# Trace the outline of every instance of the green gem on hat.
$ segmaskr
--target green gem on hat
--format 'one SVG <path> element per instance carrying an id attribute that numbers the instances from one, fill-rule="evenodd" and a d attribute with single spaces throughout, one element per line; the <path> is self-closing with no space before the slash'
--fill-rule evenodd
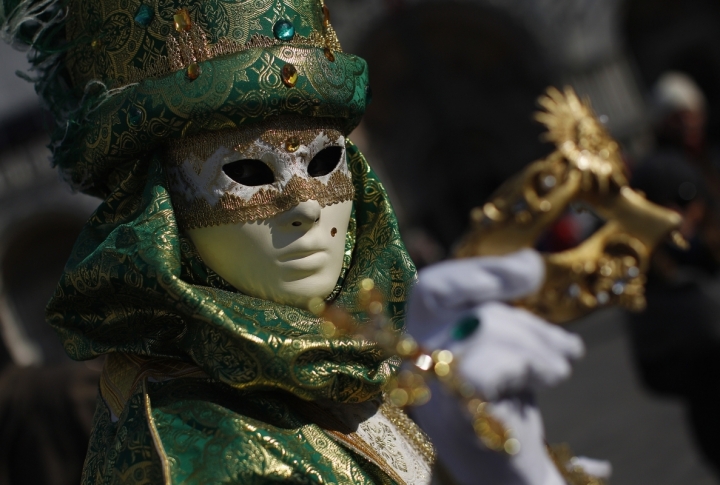
<path id="1" fill-rule="evenodd" d="M 141 4 L 136 12 L 134 19 L 137 24 L 146 27 L 150 24 L 154 16 L 153 8 L 145 4 Z"/>
<path id="2" fill-rule="evenodd" d="M 274 37 L 282 41 L 290 41 L 295 35 L 295 29 L 293 25 L 290 21 L 286 20 L 281 20 L 276 22 L 273 28 Z"/>

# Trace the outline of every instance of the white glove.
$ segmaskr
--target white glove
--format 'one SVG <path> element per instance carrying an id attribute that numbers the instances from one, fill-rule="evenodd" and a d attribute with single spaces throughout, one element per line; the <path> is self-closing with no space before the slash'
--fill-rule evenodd
<path id="1" fill-rule="evenodd" d="M 432 398 L 426 405 L 412 409 L 412 416 L 431 438 L 441 461 L 459 485 L 567 485 L 547 453 L 541 413 L 533 401 L 531 393 L 503 399 L 488 406 L 490 414 L 504 423 L 521 445 L 519 453 L 510 456 L 489 450 L 481 444 L 475 433 L 466 413 L 459 401 L 449 394 L 438 382 L 431 384 Z M 612 468 L 609 462 L 582 457 L 572 458 L 571 465 L 579 466 L 591 476 L 606 479 L 610 477 Z"/>
<path id="2" fill-rule="evenodd" d="M 476 258 L 439 263 L 422 271 L 409 301 L 407 324 L 407 331 L 428 349 L 442 348 L 451 350 L 458 360 L 460 373 L 468 380 L 489 400 L 494 400 L 505 394 L 536 389 L 541 387 L 554 385 L 568 377 L 571 371 L 570 361 L 580 358 L 585 350 L 580 338 L 525 311 L 496 301 L 514 299 L 536 292 L 544 280 L 544 262 L 536 251 L 524 250 L 505 257 Z M 453 340 L 454 328 L 461 319 L 478 318 L 480 327 L 464 340 Z"/>
<path id="3" fill-rule="evenodd" d="M 594 459 L 586 457 L 573 457 L 570 464 L 574 467 L 579 467 L 589 476 L 605 480 L 609 480 L 612 475 L 612 466 L 610 461 Z"/>
<path id="4" fill-rule="evenodd" d="M 525 250 L 505 257 L 479 258 L 451 261 L 432 266 L 422 271 L 409 303 L 407 324 L 409 333 L 428 349 L 443 348 L 451 350 L 459 361 L 459 372 L 493 403 L 489 411 L 504 423 L 521 443 L 521 451 L 512 457 L 487 450 L 475 435 L 469 417 L 458 401 L 437 384 L 432 385 L 433 396 L 430 403 L 415 409 L 413 413 L 434 442 L 441 460 L 462 485 L 478 484 L 499 485 L 560 485 L 565 483 L 545 450 L 544 431 L 540 413 L 533 400 L 531 391 L 540 386 L 553 385 L 570 376 L 570 360 L 580 358 L 584 352 L 582 341 L 576 336 L 548 323 L 524 310 L 511 307 L 499 301 L 516 299 L 537 291 L 544 280 L 544 263 L 538 252 Z M 458 321 L 477 317 L 479 328 L 464 339 L 459 339 L 455 331 Z"/>
<path id="5" fill-rule="evenodd" d="M 424 341 L 445 326 L 453 324 L 464 314 L 474 309 L 481 303 L 512 300 L 531 294 L 538 290 L 544 281 L 545 267 L 542 258 L 536 251 L 527 249 L 502 257 L 480 257 L 446 261 L 429 266 L 420 272 L 418 282 L 412 290 L 408 308 L 408 330 L 419 341 Z"/>
<path id="6" fill-rule="evenodd" d="M 459 401 L 452 396 L 437 382 L 431 385 L 432 397 L 429 403 L 412 409 L 412 416 L 430 437 L 437 451 L 440 460 L 459 485 L 566 485 L 545 449 L 544 431 L 541 414 L 530 395 L 507 398 L 488 406 L 489 412 L 506 426 L 521 443 L 520 453 L 510 456 L 487 449 L 476 436 L 469 418 Z"/>

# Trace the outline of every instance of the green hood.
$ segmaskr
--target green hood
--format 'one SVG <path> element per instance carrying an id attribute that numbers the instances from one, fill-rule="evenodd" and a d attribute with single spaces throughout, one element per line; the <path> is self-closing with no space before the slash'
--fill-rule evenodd
<path id="1" fill-rule="evenodd" d="M 57 329 L 71 358 L 83 360 L 114 351 L 153 357 L 172 357 L 196 364 L 210 376 L 239 389 L 282 389 L 307 400 L 326 398 L 343 402 L 363 401 L 377 395 L 397 364 L 394 359 L 384 360 L 374 345 L 357 341 L 322 338 L 320 321 L 308 311 L 239 294 L 201 262 L 189 240 L 179 234 L 160 162 L 140 160 L 120 182 L 94 214 L 79 237 L 56 292 L 47 309 L 49 322 Z M 388 312 L 399 331 L 403 326 L 406 294 L 415 277 L 415 269 L 402 244 L 395 219 L 383 187 L 355 146 L 348 142 L 348 162 L 356 189 L 355 214 L 347 242 L 346 266 L 338 286 L 336 303 L 362 318 L 355 306 L 361 280 L 372 277 L 388 301 Z M 143 168 L 149 163 L 149 173 Z"/>

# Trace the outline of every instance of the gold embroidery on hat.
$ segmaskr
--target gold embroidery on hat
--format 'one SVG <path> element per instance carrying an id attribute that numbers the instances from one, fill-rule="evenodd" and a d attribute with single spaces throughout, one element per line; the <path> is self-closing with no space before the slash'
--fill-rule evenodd
<path id="1" fill-rule="evenodd" d="M 324 35 L 312 31 L 307 38 L 296 34 L 290 41 L 282 41 L 259 34 L 253 35 L 247 42 L 243 43 L 224 37 L 220 38 L 216 44 L 210 44 L 206 33 L 197 23 L 193 23 L 188 31 L 169 33 L 166 40 L 167 56 L 158 55 L 154 62 L 142 70 L 129 65 L 127 83 L 137 83 L 149 77 L 157 77 L 187 68 L 190 64 L 241 52 L 255 48 L 265 48 L 282 45 L 287 45 L 328 49 L 338 52 L 343 52 L 336 34 L 331 26 L 326 27 Z"/>

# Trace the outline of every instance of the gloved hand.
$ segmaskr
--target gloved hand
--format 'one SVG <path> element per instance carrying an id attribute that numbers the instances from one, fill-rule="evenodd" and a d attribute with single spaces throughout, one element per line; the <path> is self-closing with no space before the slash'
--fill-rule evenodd
<path id="1" fill-rule="evenodd" d="M 424 346 L 431 349 L 440 348 L 451 350 L 458 359 L 460 372 L 489 400 L 498 399 L 502 394 L 531 390 L 556 384 L 569 376 L 571 370 L 570 362 L 581 357 L 585 350 L 580 338 L 522 309 L 512 307 L 502 302 L 519 298 L 537 291 L 544 280 L 544 264 L 540 255 L 534 250 L 524 250 L 505 257 L 490 257 L 455 260 L 433 265 L 422 271 L 409 301 L 407 323 L 407 331 Z M 479 322 L 478 328 L 464 339 L 458 338 L 457 324 L 467 326 L 473 319 Z"/>
<path id="2" fill-rule="evenodd" d="M 468 415 L 457 400 L 436 383 L 432 387 L 433 397 L 429 403 L 413 410 L 413 414 L 434 442 L 440 458 L 458 482 L 464 485 L 479 483 L 491 485 L 559 485 L 565 483 L 545 450 L 544 430 L 540 413 L 534 402 L 532 391 L 542 386 L 553 385 L 568 377 L 571 371 L 570 362 L 583 356 L 584 348 L 580 338 L 523 310 L 501 302 L 522 297 L 537 291 L 544 279 L 544 264 L 539 254 L 532 250 L 524 250 L 509 256 L 465 259 L 440 263 L 422 271 L 409 303 L 407 326 L 409 332 L 426 348 L 442 348 L 451 350 L 458 360 L 460 373 L 478 389 L 492 403 L 490 412 L 510 429 L 521 444 L 521 451 L 512 457 L 487 450 L 475 435 Z M 480 324 L 472 332 L 474 319 Z"/>
<path id="3" fill-rule="evenodd" d="M 431 387 L 432 397 L 427 404 L 412 409 L 412 416 L 430 437 L 437 451 L 439 460 L 459 485 L 566 485 L 545 448 L 544 431 L 541 414 L 529 393 L 506 398 L 488 405 L 489 412 L 506 426 L 520 442 L 521 448 L 517 454 L 511 456 L 487 449 L 476 436 L 469 418 L 461 403 L 438 383 L 433 383 Z"/>

